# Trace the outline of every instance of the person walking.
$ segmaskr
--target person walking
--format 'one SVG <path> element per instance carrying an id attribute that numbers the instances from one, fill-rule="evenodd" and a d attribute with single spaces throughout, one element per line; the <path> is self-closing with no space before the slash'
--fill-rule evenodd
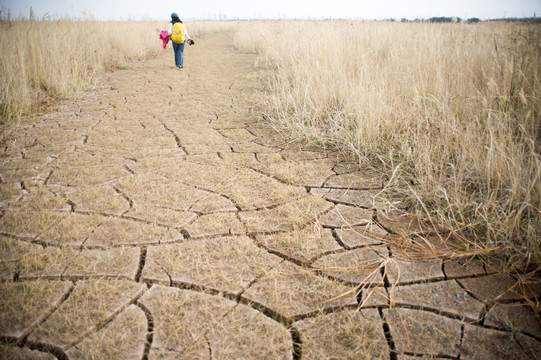
<path id="1" fill-rule="evenodd" d="M 171 20 L 168 32 L 168 35 L 172 40 L 175 58 L 175 64 L 181 71 L 183 68 L 184 49 L 186 41 L 188 41 L 189 45 L 193 45 L 194 42 L 189 35 L 183 22 L 179 19 L 178 14 L 173 12 L 171 15 Z"/>

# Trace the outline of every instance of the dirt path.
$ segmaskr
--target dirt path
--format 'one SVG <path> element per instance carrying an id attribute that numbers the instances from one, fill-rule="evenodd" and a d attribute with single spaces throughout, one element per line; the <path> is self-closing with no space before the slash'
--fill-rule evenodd
<path id="1" fill-rule="evenodd" d="M 482 264 L 409 259 L 387 241 L 392 237 L 387 230 L 400 231 L 408 222 L 408 217 L 396 211 L 383 215 L 389 200 L 377 196 L 388 178 L 365 170 L 333 153 L 287 143 L 273 132 L 257 110 L 258 74 L 252 68 L 253 56 L 235 52 L 227 35 L 213 34 L 198 40 L 196 46 L 187 48 L 184 72 L 175 68 L 170 48 L 161 57 L 103 76 L 101 87 L 18 129 L 1 150 L 0 249 L 0 357 L 43 359 L 180 359 L 412 359 L 425 355 L 459 359 L 509 359 L 540 358 L 541 326 L 533 311 L 523 303 L 525 297 L 534 298 L 539 294 L 523 284 L 507 292 L 516 281 Z"/>

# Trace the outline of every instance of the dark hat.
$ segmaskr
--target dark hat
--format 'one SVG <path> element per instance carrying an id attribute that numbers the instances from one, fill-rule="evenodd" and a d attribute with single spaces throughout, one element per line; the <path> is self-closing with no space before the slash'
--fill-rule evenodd
<path id="1" fill-rule="evenodd" d="M 172 12 L 174 13 L 171 13 L 171 18 L 178 18 L 179 17 L 177 13 L 176 12 Z"/>

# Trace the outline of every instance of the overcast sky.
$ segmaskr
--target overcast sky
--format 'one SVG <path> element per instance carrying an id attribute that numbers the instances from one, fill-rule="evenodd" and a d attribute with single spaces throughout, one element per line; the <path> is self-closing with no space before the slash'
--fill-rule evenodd
<path id="1" fill-rule="evenodd" d="M 370 19 L 403 18 L 411 19 L 438 16 L 490 19 L 506 17 L 530 17 L 535 14 L 541 17 L 541 0 L 277 0 L 269 1 L 247 0 L 190 0 L 69 0 L 0 0 L 0 6 L 4 14 L 10 9 L 12 17 L 28 16 L 31 5 L 37 19 L 48 15 L 54 18 L 67 16 L 81 18 L 86 14 L 100 20 L 138 20 L 145 19 L 168 20 L 171 12 L 177 12 L 181 19 L 188 20 L 212 18 L 221 19 L 225 18 L 229 19 L 278 18 L 309 18 L 313 19 L 330 18 Z"/>

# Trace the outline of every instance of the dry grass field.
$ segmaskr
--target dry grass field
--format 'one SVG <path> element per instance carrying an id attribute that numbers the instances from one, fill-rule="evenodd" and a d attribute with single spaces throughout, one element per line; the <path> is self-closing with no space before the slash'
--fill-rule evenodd
<path id="1" fill-rule="evenodd" d="M 0 359 L 411 359 L 416 358 L 541 359 L 540 283 L 537 272 L 519 273 L 511 267 L 538 266 L 539 219 L 538 90 L 535 56 L 524 55 L 538 29 L 515 25 L 485 24 L 481 26 L 328 22 L 187 23 L 196 44 L 186 48 L 185 69 L 175 68 L 170 44 L 164 51 L 157 34 L 168 24 L 133 23 L 131 32 L 142 35 L 127 48 L 125 23 L 61 22 L 2 22 L 2 136 L 0 161 Z M 9 46 L 6 41 L 27 26 L 38 30 L 50 40 Z M 509 60 L 495 73 L 489 54 Z M 505 97 L 495 90 L 518 87 L 518 97 Z M 463 63 L 466 56 L 481 70 L 477 74 Z M 503 263 L 497 257 L 475 258 L 475 255 L 505 255 Z M 472 75 L 480 76 L 475 84 L 466 85 Z M 97 38 L 82 36 L 91 28 Z M 96 59 L 92 65 L 78 54 Z"/>
<path id="2" fill-rule="evenodd" d="M 135 26 L 129 23 L 99 22 L 92 21 L 1 21 L 0 26 L 2 35 L 0 39 L 0 50 L 2 54 L 0 58 L 1 88 L 0 99 L 2 123 L 17 121 L 21 115 L 31 113 L 54 98 L 67 98 L 83 90 L 87 90 L 95 86 L 96 76 L 104 71 L 111 70 L 125 66 L 126 62 L 133 59 L 145 59 L 157 54 L 160 48 L 155 39 L 155 28 L 157 24 L 151 23 L 141 23 Z"/>
<path id="3" fill-rule="evenodd" d="M 540 240 L 541 233 L 541 29 L 539 25 L 498 23 L 468 24 L 388 23 L 336 21 L 332 22 L 282 22 L 250 23 L 240 28 L 234 42 L 243 50 L 261 54 L 260 64 L 274 70 L 268 82 L 269 97 L 265 99 L 269 117 L 274 119 L 278 127 L 299 138 L 308 139 L 317 144 L 334 146 L 357 153 L 360 164 L 386 167 L 394 175 L 386 186 L 390 189 L 405 182 L 409 184 L 410 209 L 432 226 L 434 231 L 459 241 L 468 249 L 489 249 L 507 257 L 511 264 L 535 268 L 541 264 Z"/>
<path id="4" fill-rule="evenodd" d="M 363 165 L 382 166 L 393 174 L 385 190 L 407 182 L 409 186 L 410 210 L 431 225 L 434 231 L 463 243 L 466 249 L 486 249 L 505 255 L 512 264 L 535 268 L 541 261 L 539 246 L 541 223 L 541 165 L 540 156 L 541 112 L 540 75 L 541 69 L 540 26 L 497 23 L 475 24 L 409 24 L 337 21 L 333 22 L 297 22 L 277 21 L 237 23 L 202 22 L 190 24 L 189 31 L 196 37 L 210 32 L 235 30 L 234 43 L 241 50 L 260 54 L 256 65 L 270 70 L 266 83 L 265 112 L 278 128 L 297 138 L 308 139 L 319 145 L 331 145 L 356 154 Z M 164 24 L 156 22 L 123 23 L 60 21 L 51 22 L 25 21 L 1 21 L 0 106 L 3 133 L 24 114 L 32 114 L 55 99 L 72 97 L 79 91 L 91 89 L 100 73 L 124 67 L 128 60 L 155 57 L 162 47 L 155 37 Z"/>
<path id="5" fill-rule="evenodd" d="M 97 78 L 102 72 L 125 68 L 128 61 L 148 59 L 157 56 L 162 50 L 161 42 L 157 38 L 160 30 L 167 29 L 167 22 L 112 22 L 63 20 L 51 21 L 16 21 L 0 20 L 0 101 L 0 124 L 3 133 L 6 128 L 20 120 L 22 115 L 30 115 L 42 110 L 54 100 L 72 97 L 84 90 L 90 90 L 96 86 Z M 223 25 L 209 22 L 190 23 L 189 32 L 196 37 L 205 33 L 223 29 Z"/>

